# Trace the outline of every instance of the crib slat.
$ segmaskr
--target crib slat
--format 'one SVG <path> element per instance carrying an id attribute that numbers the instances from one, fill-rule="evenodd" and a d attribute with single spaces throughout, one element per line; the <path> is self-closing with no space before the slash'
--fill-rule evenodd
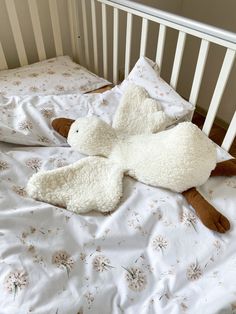
<path id="1" fill-rule="evenodd" d="M 174 61 L 171 78 L 170 83 L 171 87 L 172 86 L 175 90 L 177 85 L 180 69 L 183 55 L 185 45 L 186 37 L 186 33 L 180 31 L 178 37 L 177 45 L 175 55 Z"/>
<path id="2" fill-rule="evenodd" d="M 158 39 L 157 43 L 156 56 L 156 62 L 158 65 L 160 71 L 161 73 L 161 68 L 162 64 L 163 56 L 165 42 L 166 32 L 166 26 L 162 24 L 160 24 L 159 29 Z"/>
<path id="3" fill-rule="evenodd" d="M 55 0 L 49 0 L 49 6 L 53 32 L 56 55 L 59 56 L 63 55 L 62 39 L 61 34 L 59 18 L 58 11 L 57 1 Z"/>
<path id="4" fill-rule="evenodd" d="M 90 67 L 90 62 L 89 45 L 88 29 L 87 14 L 86 9 L 86 5 L 85 0 L 82 0 L 82 12 L 83 22 L 84 38 L 85 54 L 86 64 L 89 69 Z"/>
<path id="5" fill-rule="evenodd" d="M 4 70 L 8 69 L 8 67 L 5 56 L 2 46 L 1 41 L 0 43 L 0 70 Z"/>
<path id="6" fill-rule="evenodd" d="M 228 48 L 226 53 L 216 85 L 211 101 L 205 121 L 204 125 L 203 126 L 203 132 L 207 135 L 209 135 L 210 131 L 216 115 L 225 87 L 228 80 L 229 75 L 234 62 L 235 56 L 235 51 Z"/>
<path id="7" fill-rule="evenodd" d="M 198 96 L 201 84 L 204 71 L 207 58 L 209 49 L 209 42 L 205 40 L 202 40 L 198 56 L 198 58 L 195 72 L 192 86 L 189 100 L 191 103 L 195 105 L 197 101 Z"/>
<path id="8" fill-rule="evenodd" d="M 146 52 L 147 41 L 148 29 L 148 20 L 145 18 L 143 18 L 142 21 L 142 26 L 141 39 L 140 52 L 140 56 L 145 56 Z"/>
<path id="9" fill-rule="evenodd" d="M 107 80 L 108 78 L 108 54 L 107 37 L 107 17 L 106 6 L 103 2 L 102 7 L 102 23 L 103 41 L 103 75 Z"/>
<path id="10" fill-rule="evenodd" d="M 236 135 L 236 110 L 232 119 L 229 127 L 226 134 L 222 144 L 221 147 L 227 151 L 229 151 L 230 148 Z"/>
<path id="11" fill-rule="evenodd" d="M 117 0 L 97 0 L 98 2 L 106 4 L 124 11 L 131 13 L 136 16 L 142 17 L 159 24 L 163 24 L 168 27 L 181 31 L 193 36 L 197 37 L 201 39 L 203 38 L 211 42 L 231 49 L 235 49 L 235 40 L 234 35 L 230 32 L 225 32 L 221 30 L 211 26 L 175 15 L 162 11 L 157 9 L 151 8 L 147 4 L 146 6 L 137 2 L 141 1 Z"/>
<path id="12" fill-rule="evenodd" d="M 125 59 L 125 77 L 127 77 L 129 73 L 130 67 L 131 48 L 132 28 L 133 15 L 130 13 L 128 13 L 127 16 L 126 34 L 126 42 Z"/>
<path id="13" fill-rule="evenodd" d="M 15 5 L 14 0 L 5 0 L 5 2 L 9 18 L 12 31 L 15 43 L 18 56 L 21 67 L 28 64 L 28 60 L 27 57 L 23 40 L 21 31 L 17 14 Z"/>
<path id="14" fill-rule="evenodd" d="M 117 8 L 114 8 L 113 13 L 114 11 L 114 17 L 113 34 L 113 83 L 116 84 L 118 83 L 118 42 L 119 18 L 119 12 Z"/>
<path id="15" fill-rule="evenodd" d="M 94 62 L 94 70 L 97 75 L 98 73 L 98 50 L 97 33 L 97 18 L 96 13 L 95 0 L 91 0 L 91 7 L 92 21 L 93 39 L 93 44 Z"/>
<path id="16" fill-rule="evenodd" d="M 79 55 L 78 36 L 78 32 L 79 28 L 78 21 L 78 12 L 76 2 L 76 0 L 68 0 L 67 4 L 68 6 L 69 21 L 70 29 L 71 41 L 73 58 L 78 62 L 79 62 Z"/>
<path id="17" fill-rule="evenodd" d="M 33 28 L 34 36 L 34 37 L 36 44 L 39 60 L 41 61 L 45 59 L 46 59 L 46 55 L 43 38 L 42 33 L 39 16 L 36 0 L 28 0 L 28 4 L 31 18 Z"/>

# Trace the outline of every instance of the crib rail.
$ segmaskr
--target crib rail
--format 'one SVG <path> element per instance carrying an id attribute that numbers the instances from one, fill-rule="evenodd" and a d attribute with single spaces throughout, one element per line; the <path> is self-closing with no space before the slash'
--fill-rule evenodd
<path id="1" fill-rule="evenodd" d="M 236 34 L 232 32 L 228 31 L 209 25 L 193 20 L 167 12 L 145 5 L 136 2 L 132 0 L 97 0 L 100 2 L 105 3 L 112 6 L 133 14 L 138 15 L 149 20 L 154 20 L 155 22 L 163 24 L 169 27 L 177 29 L 201 38 L 205 37 L 208 41 L 217 43 L 225 47 L 235 49 L 236 47 Z"/>
<path id="2" fill-rule="evenodd" d="M 38 0 L 24 0 L 31 25 L 37 57 L 33 57 L 31 52 L 25 43 L 26 35 L 22 30 L 22 18 L 19 13 L 19 3 L 14 0 L 0 0 L 0 6 L 4 6 L 10 26 L 9 34 L 13 37 L 16 53 L 21 66 L 26 65 L 31 62 L 65 54 L 71 54 L 76 61 L 86 66 L 94 72 L 118 83 L 123 73 L 126 78 L 136 57 L 146 55 L 150 49 L 148 45 L 151 22 L 159 26 L 156 33 L 155 58 L 161 72 L 164 65 L 164 52 L 167 41 L 167 34 L 170 29 L 175 30 L 178 34 L 169 82 L 177 90 L 187 41 L 189 37 L 199 38 L 200 45 L 191 87 L 188 98 L 191 103 L 197 104 L 205 71 L 209 57 L 209 49 L 214 45 L 222 46 L 225 50 L 225 54 L 223 60 L 211 99 L 203 130 L 208 136 L 217 113 L 230 75 L 235 62 L 236 48 L 236 34 L 166 12 L 162 11 L 128 0 L 64 0 L 60 1 L 52 0 L 47 1 L 49 16 L 48 24 L 51 28 L 51 37 L 46 36 L 40 9 L 42 3 Z M 235 136 L 236 130 L 235 112 L 222 146 L 228 150 Z M 7 69 L 10 63 L 5 41 L 0 38 L 0 69 Z M 139 36 L 139 47 L 135 52 L 131 42 L 135 36 Z M 138 18 L 141 22 L 140 31 L 134 27 L 134 21 Z M 65 29 L 69 29 L 68 34 L 62 33 Z M 52 53 L 52 44 L 55 48 Z M 60 6 L 64 3 L 64 9 Z"/>
<path id="3" fill-rule="evenodd" d="M 187 35 L 192 35 L 201 39 L 201 44 L 200 48 L 189 101 L 196 106 L 208 54 L 210 43 L 221 45 L 227 49 L 224 60 L 211 101 L 206 119 L 202 130 L 208 135 L 215 119 L 220 103 L 223 94 L 232 68 L 234 63 L 236 51 L 236 34 L 231 32 L 225 31 L 199 22 L 176 16 L 176 15 L 158 10 L 132 1 L 124 0 L 120 1 L 114 0 L 110 1 L 106 0 L 97 0 L 103 4 L 112 6 L 117 13 L 117 9 L 127 12 L 127 34 L 128 32 L 127 41 L 126 68 L 125 72 L 127 76 L 129 71 L 130 45 L 132 31 L 131 28 L 132 15 L 140 16 L 142 20 L 140 47 L 140 56 L 145 55 L 147 42 L 148 24 L 150 20 L 160 24 L 160 28 L 156 53 L 156 61 L 161 69 L 162 64 L 162 60 L 165 41 L 166 27 L 170 27 L 179 31 L 172 71 L 170 82 L 171 86 L 176 89 L 178 81 L 185 45 Z M 116 73 L 114 76 L 114 81 L 117 81 Z"/>
<path id="4" fill-rule="evenodd" d="M 119 11 L 124 11 L 127 15 L 125 59 L 125 76 L 127 76 L 130 69 L 131 47 L 131 43 L 133 31 L 132 26 L 133 17 L 138 15 L 142 20 L 140 46 L 139 56 L 146 56 L 149 21 L 159 24 L 159 29 L 156 52 L 156 61 L 161 71 L 166 35 L 166 31 L 168 27 L 179 31 L 170 81 L 170 85 L 176 89 L 178 82 L 185 46 L 187 36 L 191 35 L 199 38 L 201 42 L 189 99 L 190 102 L 196 105 L 207 60 L 210 45 L 215 44 L 223 46 L 226 50 L 225 55 L 212 97 L 203 127 L 205 134 L 209 135 L 213 124 L 235 60 L 236 52 L 236 34 L 231 32 L 227 31 L 195 21 L 194 21 L 165 12 L 128 0 L 98 0 L 102 5 L 104 14 L 103 17 L 105 22 L 106 5 L 113 8 L 114 23 L 113 32 L 113 82 L 117 84 L 118 80 L 117 62 L 119 49 L 117 40 L 119 31 L 118 22 Z M 225 149 L 229 150 L 236 133 L 235 112 L 222 145 Z M 105 34 L 105 39 L 104 50 L 107 50 L 107 37 Z M 104 75 L 107 75 L 107 62 L 104 68 Z M 102 33 L 107 34 L 106 22 Z M 104 62 L 105 63 L 107 59 L 107 51 Z"/>

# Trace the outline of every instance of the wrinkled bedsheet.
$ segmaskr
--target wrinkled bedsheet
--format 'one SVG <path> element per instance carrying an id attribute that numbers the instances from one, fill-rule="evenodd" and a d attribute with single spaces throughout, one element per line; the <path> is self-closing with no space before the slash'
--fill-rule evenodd
<path id="1" fill-rule="evenodd" d="M 124 193 L 118 209 L 112 213 L 101 214 L 93 212 L 85 215 L 79 215 L 57 207 L 28 198 L 25 189 L 29 176 L 38 171 L 52 169 L 66 165 L 85 157 L 66 146 L 65 140 L 50 129 L 50 118 L 57 116 L 80 116 L 95 113 L 109 122 L 115 108 L 107 108 L 104 94 L 99 96 L 91 95 L 84 96 L 82 102 L 77 95 L 56 96 L 52 99 L 35 98 L 37 106 L 29 106 L 25 100 L 17 100 L 17 107 L 14 99 L 9 102 L 1 113 L 1 124 L 0 129 L 2 142 L 0 148 L 0 314 L 70 314 L 84 313 L 106 314 L 161 313 L 168 314 L 183 313 L 198 314 L 235 313 L 236 306 L 236 178 L 211 178 L 200 190 L 209 201 L 231 220 L 231 231 L 225 234 L 214 233 L 203 226 L 192 209 L 181 195 L 164 189 L 149 187 L 126 176 L 124 184 Z M 218 148 L 218 161 L 231 157 Z M 29 146 L 21 146 L 26 141 Z M 31 123 L 28 128 L 25 120 Z"/>

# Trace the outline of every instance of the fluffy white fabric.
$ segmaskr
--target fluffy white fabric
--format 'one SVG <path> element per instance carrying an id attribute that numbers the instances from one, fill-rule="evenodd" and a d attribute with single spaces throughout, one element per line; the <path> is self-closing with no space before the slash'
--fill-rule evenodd
<path id="1" fill-rule="evenodd" d="M 156 100 L 151 98 L 145 89 L 141 87 L 134 85 L 130 85 L 127 89 L 122 98 L 119 106 L 114 117 L 113 123 L 113 127 L 119 132 L 125 132 L 126 135 L 142 134 L 147 133 L 155 133 L 159 131 L 164 130 L 168 124 L 169 119 L 166 114 L 162 111 L 160 103 Z"/>
<path id="2" fill-rule="evenodd" d="M 184 122 L 171 129 L 155 134 L 131 136 L 114 146 L 109 157 L 113 161 L 120 165 L 124 169 L 128 169 L 127 174 L 146 184 L 166 188 L 178 192 L 182 192 L 192 187 L 199 186 L 206 182 L 209 177 L 211 172 L 216 167 L 216 152 L 215 148 L 211 142 L 198 127 L 190 122 Z"/>
<path id="3" fill-rule="evenodd" d="M 79 152 L 87 155 L 91 155 L 108 156 L 110 152 L 112 147 L 118 139 L 115 130 L 109 125 L 105 122 L 95 117 L 86 117 L 83 119 L 77 119 L 72 125 L 69 132 L 68 137 L 68 142 L 71 147 L 76 149 L 78 145 L 78 139 L 79 141 Z"/>
<path id="4" fill-rule="evenodd" d="M 211 172 L 215 168 L 216 162 L 216 150 L 213 144 L 199 128 L 190 122 L 184 122 L 171 129 L 154 134 L 141 134 L 124 137 L 115 136 L 115 131 L 109 125 L 95 117 L 79 118 L 75 123 L 76 128 L 71 128 L 68 138 L 68 141 L 74 149 L 85 154 L 95 155 L 99 152 L 103 151 L 103 155 L 107 157 L 118 165 L 131 176 L 144 183 L 155 186 L 167 188 L 177 192 L 182 192 L 192 187 L 199 186 L 206 182 Z M 108 135 L 106 135 L 109 128 L 111 129 Z M 79 127 L 79 132 L 74 131 Z"/>
<path id="5" fill-rule="evenodd" d="M 123 171 L 119 167 L 119 166 L 102 157 L 88 157 L 68 166 L 53 170 L 38 173 L 33 175 L 30 179 L 27 185 L 27 192 L 32 198 L 59 206 L 78 213 L 84 213 L 93 210 L 98 210 L 102 212 L 112 211 L 117 205 L 122 195 L 122 187 Z"/>
<path id="6" fill-rule="evenodd" d="M 114 209 L 121 195 L 122 176 L 123 172 L 146 184 L 170 189 L 174 191 L 181 192 L 193 187 L 199 186 L 206 182 L 211 172 L 216 166 L 216 149 L 210 140 L 192 122 L 184 122 L 171 129 L 154 134 L 147 134 L 158 128 L 158 123 L 154 124 L 154 118 L 159 111 L 158 104 L 150 102 L 150 111 L 143 108 L 149 108 L 143 104 L 148 96 L 140 87 L 135 87 L 135 97 L 132 90 L 128 90 L 119 109 L 117 119 L 113 124 L 128 128 L 128 133 L 134 134 L 125 137 L 120 127 L 116 129 L 95 117 L 78 118 L 69 130 L 68 142 L 74 149 L 88 155 L 102 155 L 108 158 L 91 157 L 67 167 L 43 173 L 36 174 L 29 182 L 27 190 L 31 197 L 54 204 L 65 205 L 69 209 L 84 212 L 94 209 L 101 211 L 109 211 Z M 125 112 L 130 112 L 131 120 L 129 128 L 129 120 Z M 135 117 L 139 120 L 139 124 L 135 124 Z M 160 119 L 161 123 L 166 119 Z M 129 98 L 130 94 L 134 96 Z"/>

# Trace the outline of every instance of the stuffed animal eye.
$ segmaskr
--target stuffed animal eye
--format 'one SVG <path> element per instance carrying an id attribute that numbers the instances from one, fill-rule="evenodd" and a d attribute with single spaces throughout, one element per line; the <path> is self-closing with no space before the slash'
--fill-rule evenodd
<path id="1" fill-rule="evenodd" d="M 76 130 L 77 134 L 79 131 L 80 130 Z"/>

